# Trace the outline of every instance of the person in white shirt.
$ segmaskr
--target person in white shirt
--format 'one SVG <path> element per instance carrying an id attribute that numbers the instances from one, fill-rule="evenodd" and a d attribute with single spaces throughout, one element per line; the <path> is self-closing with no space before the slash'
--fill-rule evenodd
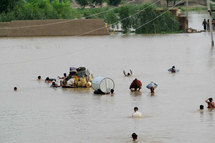
<path id="1" fill-rule="evenodd" d="M 138 111 L 138 107 L 134 107 L 134 113 L 132 115 L 133 118 L 138 118 L 142 116 L 142 114 Z"/>

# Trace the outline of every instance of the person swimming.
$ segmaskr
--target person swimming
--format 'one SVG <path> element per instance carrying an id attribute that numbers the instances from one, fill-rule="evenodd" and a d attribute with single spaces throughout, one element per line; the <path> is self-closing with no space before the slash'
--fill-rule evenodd
<path id="1" fill-rule="evenodd" d="M 52 85 L 50 87 L 56 88 L 59 87 L 55 82 L 52 82 Z"/>
<path id="2" fill-rule="evenodd" d="M 133 141 L 137 141 L 138 137 L 139 136 L 135 133 L 132 133 L 132 137 Z"/>
<path id="3" fill-rule="evenodd" d="M 58 76 L 59 79 L 64 79 L 64 81 L 67 77 L 67 74 L 65 72 L 63 77 L 60 77 Z"/>
<path id="4" fill-rule="evenodd" d="M 200 110 L 204 110 L 204 105 L 200 105 Z"/>
<path id="5" fill-rule="evenodd" d="M 134 113 L 132 115 L 133 118 L 139 118 L 143 115 L 138 111 L 138 107 L 134 107 Z"/>
<path id="6" fill-rule="evenodd" d="M 114 89 L 110 89 L 112 90 L 110 92 L 112 96 L 114 93 Z"/>
<path id="7" fill-rule="evenodd" d="M 125 70 L 123 70 L 124 77 L 125 75 L 127 77 L 132 75 L 133 73 L 131 69 L 129 70 L 131 71 L 126 74 Z"/>
<path id="8" fill-rule="evenodd" d="M 171 66 L 173 67 L 169 69 L 170 72 L 175 73 L 176 71 L 175 66 Z"/>
<path id="9" fill-rule="evenodd" d="M 50 83 L 56 81 L 56 79 L 47 77 L 45 80 L 45 82 L 46 82 Z"/>
<path id="10" fill-rule="evenodd" d="M 17 91 L 17 87 L 14 87 L 14 91 Z"/>
<path id="11" fill-rule="evenodd" d="M 139 81 L 136 77 L 131 84 L 129 88 L 131 91 L 138 91 L 142 88 L 142 84 L 141 81 Z"/>
<path id="12" fill-rule="evenodd" d="M 206 100 L 205 101 L 208 105 L 207 109 L 208 108 L 215 108 L 215 103 L 213 102 L 213 98 L 209 98 Z"/>
<path id="13" fill-rule="evenodd" d="M 42 76 L 38 76 L 37 80 L 38 78 L 38 80 L 42 80 L 41 77 Z"/>

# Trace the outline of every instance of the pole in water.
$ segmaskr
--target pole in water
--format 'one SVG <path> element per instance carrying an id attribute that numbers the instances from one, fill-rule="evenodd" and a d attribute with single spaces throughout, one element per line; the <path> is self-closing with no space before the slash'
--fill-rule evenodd
<path id="1" fill-rule="evenodd" d="M 186 0 L 186 17 L 187 27 L 187 31 L 189 27 L 188 18 L 188 0 Z"/>
<path id="2" fill-rule="evenodd" d="M 210 5 L 210 0 L 207 0 L 207 3 L 209 15 L 209 25 L 211 36 L 211 43 L 213 47 L 214 45 L 213 35 L 212 22 L 212 15 Z"/>
<path id="3" fill-rule="evenodd" d="M 186 0 L 186 18 L 188 21 L 188 0 Z"/>

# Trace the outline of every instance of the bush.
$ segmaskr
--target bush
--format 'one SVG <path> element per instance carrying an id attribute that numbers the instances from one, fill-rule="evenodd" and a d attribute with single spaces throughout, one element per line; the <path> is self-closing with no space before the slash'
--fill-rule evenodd
<path id="1" fill-rule="evenodd" d="M 0 16 L 1 18 L 0 19 L 3 23 L 4 21 L 19 20 L 26 20 L 45 19 L 65 19 L 74 18 L 75 16 L 74 10 L 70 7 L 70 2 L 68 1 L 63 2 L 59 2 L 59 0 L 52 0 L 51 4 L 49 1 L 50 0 L 27 0 L 30 2 L 26 2 L 18 4 L 14 9 L 14 10 L 7 13 L 2 12 Z"/>

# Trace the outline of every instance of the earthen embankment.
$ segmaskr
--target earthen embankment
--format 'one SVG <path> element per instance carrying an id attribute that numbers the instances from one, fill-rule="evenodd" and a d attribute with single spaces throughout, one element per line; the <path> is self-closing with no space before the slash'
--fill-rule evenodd
<path id="1" fill-rule="evenodd" d="M 3 37 L 12 37 L 41 36 L 75 36 L 94 35 L 108 35 L 108 30 L 105 26 L 104 20 L 102 19 L 82 19 L 80 20 L 58 19 L 56 20 L 23 20 L 7 22 L 0 22 L 0 36 Z"/>

